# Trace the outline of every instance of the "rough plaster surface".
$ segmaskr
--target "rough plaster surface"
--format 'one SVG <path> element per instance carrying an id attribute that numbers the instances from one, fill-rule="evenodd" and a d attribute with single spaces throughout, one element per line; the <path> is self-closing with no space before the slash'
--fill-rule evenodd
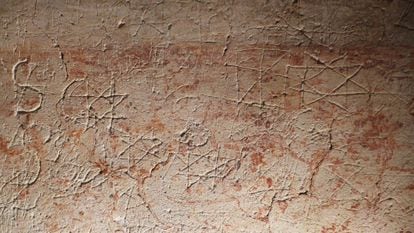
<path id="1" fill-rule="evenodd" d="M 414 228 L 414 48 L 414 1 L 379 1 L 316 0 L 304 1 L 208 1 L 130 0 L 96 1 L 0 0 L 0 232 L 325 232 L 412 232 Z"/>

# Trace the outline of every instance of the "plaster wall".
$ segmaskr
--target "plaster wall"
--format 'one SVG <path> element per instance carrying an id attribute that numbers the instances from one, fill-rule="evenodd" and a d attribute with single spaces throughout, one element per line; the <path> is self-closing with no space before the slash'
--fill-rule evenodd
<path id="1" fill-rule="evenodd" d="M 113 0 L 109 1 L 63 0 L 0 0 L 0 232 L 287 232 L 388 232 L 409 233 L 414 231 L 414 2 L 403 0 L 264 1 Z"/>

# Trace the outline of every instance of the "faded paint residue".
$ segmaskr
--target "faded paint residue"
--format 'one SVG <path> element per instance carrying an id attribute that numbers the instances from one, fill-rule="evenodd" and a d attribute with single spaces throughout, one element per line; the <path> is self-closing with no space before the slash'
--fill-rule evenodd
<path id="1" fill-rule="evenodd" d="M 382 1 L 283 1 L 279 0 L 219 1 L 108 1 L 94 0 L 88 1 L 2 0 L 0 7 L 0 232 L 174 232 L 252 232 L 396 232 L 413 233 L 414 185 L 414 71 L 414 3 L 406 0 Z"/>

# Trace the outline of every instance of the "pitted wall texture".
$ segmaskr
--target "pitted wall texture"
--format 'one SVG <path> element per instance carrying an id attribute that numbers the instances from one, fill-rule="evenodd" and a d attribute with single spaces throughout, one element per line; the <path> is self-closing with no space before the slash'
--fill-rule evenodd
<path id="1" fill-rule="evenodd" d="M 128 0 L 96 1 L 0 0 L 0 232 L 322 232 L 388 232 L 409 233 L 414 231 L 414 3 L 407 0 L 375 1 L 316 0 L 302 1 L 247 1 Z"/>

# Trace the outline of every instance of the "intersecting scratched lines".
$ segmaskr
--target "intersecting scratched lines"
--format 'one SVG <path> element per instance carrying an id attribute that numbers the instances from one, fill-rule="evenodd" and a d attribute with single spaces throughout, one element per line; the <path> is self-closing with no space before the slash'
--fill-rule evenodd
<path id="1" fill-rule="evenodd" d="M 181 167 L 178 174 L 186 177 L 187 181 L 187 189 L 190 189 L 193 185 L 202 181 L 207 182 L 207 186 L 214 190 L 216 184 L 216 180 L 221 180 L 225 178 L 234 166 L 235 158 L 226 158 L 220 150 L 220 145 L 214 148 L 209 141 L 211 134 L 209 130 L 199 123 L 190 122 L 186 127 L 179 135 L 180 148 L 180 153 L 179 157 L 184 166 Z M 211 182 L 207 181 L 211 180 Z"/>
<path id="2" fill-rule="evenodd" d="M 288 51 L 275 48 L 249 48 L 241 49 L 231 57 L 230 55 L 230 62 L 224 62 L 226 67 L 233 67 L 235 71 L 233 74 L 237 90 L 237 99 L 233 100 L 238 104 L 244 104 L 264 108 L 268 108 L 272 109 L 277 108 L 282 108 L 281 98 L 278 99 L 274 94 L 283 87 L 284 79 L 284 69 L 282 68 L 281 61 L 288 55 Z M 248 54 L 254 54 L 254 57 L 244 57 Z"/>
<path id="3" fill-rule="evenodd" d="M 247 232 L 251 233 L 296 232 L 336 233 L 343 232 L 413 232 L 414 202 L 413 182 L 414 166 L 414 71 L 413 30 L 414 2 L 406 0 L 380 1 L 373 0 L 357 1 L 286 1 L 156 0 L 134 1 L 127 0 L 53 1 L 1 0 L 0 9 L 0 232 L 125 233 L 158 232 Z"/>
<path id="4" fill-rule="evenodd" d="M 305 53 L 316 65 L 287 65 L 287 75 L 289 76 L 290 88 L 300 93 L 300 103 L 301 107 L 306 107 L 320 101 L 325 101 L 343 110 L 348 111 L 347 108 L 348 105 L 347 96 L 352 95 L 362 95 L 371 93 L 368 89 L 356 81 L 356 77 L 364 66 L 361 64 L 352 64 L 354 65 L 339 64 L 348 56 L 344 55 L 326 61 L 322 58 L 307 52 Z M 320 78 L 324 76 L 328 78 Z"/>
<path id="5" fill-rule="evenodd" d="M 127 117 L 116 114 L 116 107 L 122 103 L 127 98 L 128 94 L 120 94 L 116 92 L 114 79 L 110 80 L 109 83 L 104 84 L 106 88 L 101 88 L 95 85 L 91 85 L 89 79 L 85 78 L 86 79 L 72 80 L 64 89 L 61 98 L 58 103 L 61 107 L 63 116 L 76 124 L 80 124 L 84 125 L 84 131 L 96 127 L 99 123 L 103 122 L 110 133 L 112 130 L 114 120 L 124 119 Z M 79 103 L 84 106 L 79 106 Z"/>

